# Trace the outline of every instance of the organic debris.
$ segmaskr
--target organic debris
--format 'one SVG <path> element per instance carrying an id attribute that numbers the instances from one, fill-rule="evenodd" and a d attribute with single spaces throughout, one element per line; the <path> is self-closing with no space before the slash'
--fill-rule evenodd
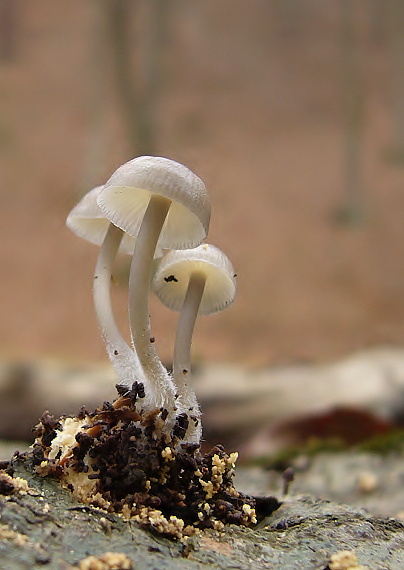
<path id="1" fill-rule="evenodd" d="M 228 523 L 247 526 L 253 525 L 279 507 L 279 503 L 274 497 L 256 498 L 237 492 L 232 483 L 237 453 L 227 454 L 220 444 L 207 453 L 202 455 L 199 445 L 182 443 L 181 438 L 185 433 L 184 419 L 179 416 L 170 436 L 163 430 L 167 414 L 163 408 L 144 414 L 135 398 L 121 394 L 112 404 L 107 402 L 92 413 L 82 408 L 76 418 L 64 417 L 57 420 L 46 411 L 35 429 L 36 439 L 31 452 L 37 474 L 56 477 L 79 501 L 134 519 L 142 525 L 158 533 L 177 538 L 193 534 L 196 529 L 212 528 L 220 530 Z"/>

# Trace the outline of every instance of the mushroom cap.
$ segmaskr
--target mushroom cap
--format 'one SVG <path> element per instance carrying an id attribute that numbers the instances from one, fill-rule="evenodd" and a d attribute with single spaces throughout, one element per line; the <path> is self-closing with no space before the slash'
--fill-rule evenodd
<path id="1" fill-rule="evenodd" d="M 168 198 L 172 202 L 159 239 L 159 246 L 163 248 L 182 249 L 196 246 L 200 244 L 207 234 L 210 218 L 210 202 L 204 183 L 195 174 L 182 164 L 166 158 L 149 156 L 140 156 L 120 166 L 112 175 L 105 185 L 98 198 L 98 203 L 105 216 L 116 225 L 132 236 L 137 236 L 147 207 L 152 195 L 156 194 Z"/>
<path id="2" fill-rule="evenodd" d="M 193 249 L 172 251 L 166 252 L 160 261 L 153 280 L 152 288 L 164 305 L 175 311 L 181 311 L 187 290 L 190 277 L 193 272 L 203 273 L 207 277 L 198 313 L 200 315 L 207 315 L 222 310 L 233 302 L 236 291 L 236 284 L 234 268 L 226 255 L 218 248 L 209 244 L 203 244 Z"/>
<path id="3" fill-rule="evenodd" d="M 97 186 L 85 194 L 78 204 L 72 209 L 67 218 L 66 223 L 69 229 L 78 236 L 96 245 L 101 246 L 103 242 L 111 222 L 106 218 L 97 203 L 97 199 L 103 187 L 104 186 Z M 119 249 L 119 253 L 133 254 L 136 238 L 124 233 Z M 160 247 L 156 252 L 156 256 L 161 256 L 163 252 Z"/>

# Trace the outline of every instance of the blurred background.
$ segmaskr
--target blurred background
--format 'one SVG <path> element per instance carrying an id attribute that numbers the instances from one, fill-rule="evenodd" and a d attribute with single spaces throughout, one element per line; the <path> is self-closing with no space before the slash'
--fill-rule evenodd
<path id="1" fill-rule="evenodd" d="M 239 278 L 236 302 L 225 312 L 198 320 L 194 341 L 195 362 L 214 361 L 256 367 L 304 362 L 328 362 L 367 347 L 404 345 L 404 3 L 400 0 L 327 0 L 99 0 L 56 3 L 51 0 L 0 0 L 0 121 L 1 263 L 0 350 L 4 358 L 23 359 L 47 356 L 78 361 L 107 362 L 92 305 L 92 277 L 98 249 L 71 234 L 64 225 L 67 214 L 86 191 L 105 182 L 117 166 L 142 153 L 169 157 L 187 165 L 205 181 L 212 201 L 212 217 L 208 241 L 223 249 L 233 262 Z M 170 362 L 177 317 L 153 300 L 152 321 L 158 350 L 165 362 Z M 129 260 L 123 258 L 117 262 L 113 291 L 117 320 L 127 337 L 127 280 Z"/>

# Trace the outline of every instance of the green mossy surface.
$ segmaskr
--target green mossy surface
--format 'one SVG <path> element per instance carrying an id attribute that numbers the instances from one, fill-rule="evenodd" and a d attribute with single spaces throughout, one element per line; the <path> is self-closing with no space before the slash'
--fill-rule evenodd
<path id="1" fill-rule="evenodd" d="M 341 439 L 337 438 L 311 438 L 303 445 L 299 445 L 287 446 L 280 451 L 271 455 L 260 457 L 250 463 L 264 468 L 282 471 L 292 463 L 298 457 L 304 456 L 311 458 L 324 453 L 330 452 L 334 453 L 351 451 L 374 453 L 380 455 L 384 455 L 394 452 L 404 452 L 404 429 L 394 429 L 386 433 L 375 436 L 355 445 L 349 445 Z"/>

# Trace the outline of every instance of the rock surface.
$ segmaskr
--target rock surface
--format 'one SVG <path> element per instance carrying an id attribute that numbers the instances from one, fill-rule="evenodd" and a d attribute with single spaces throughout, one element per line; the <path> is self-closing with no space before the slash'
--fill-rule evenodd
<path id="1" fill-rule="evenodd" d="M 33 475 L 27 462 L 15 461 L 15 475 L 27 479 L 31 491 L 27 494 L 16 493 L 0 496 L 1 521 L 0 534 L 0 567 L 16 570 L 33 569 L 65 570 L 76 567 L 89 555 L 100 556 L 106 552 L 125 553 L 137 570 L 157 568 L 178 569 L 219 568 L 223 569 L 240 568 L 296 570 L 307 569 L 327 569 L 332 555 L 342 550 L 354 550 L 360 564 L 379 570 L 401 569 L 404 564 L 404 524 L 398 520 L 376 517 L 361 509 L 307 496 L 286 500 L 281 507 L 254 529 L 227 525 L 224 532 L 206 531 L 191 538 L 186 542 L 172 541 L 144 530 L 132 521 L 77 503 L 69 493 L 60 489 L 55 482 Z"/>
<path id="2" fill-rule="evenodd" d="M 313 458 L 297 458 L 295 480 L 281 508 L 254 529 L 227 526 L 224 532 L 206 531 L 185 543 L 166 539 L 143 530 L 136 523 L 75 502 L 70 494 L 60 489 L 57 483 L 34 476 L 23 462 L 16 463 L 16 474 L 27 479 L 33 493 L 0 495 L 0 568 L 65 570 L 74 567 L 91 555 L 99 556 L 107 552 L 124 553 L 132 560 L 136 569 L 157 568 L 221 568 L 328 569 L 332 555 L 342 550 L 355 550 L 359 563 L 373 570 L 404 568 L 404 501 L 401 484 L 404 479 L 403 453 L 396 452 L 383 456 L 367 453 L 345 452 L 321 454 Z M 204 411 L 204 425 L 213 433 L 229 433 L 238 441 L 253 434 L 258 424 L 262 425 L 261 440 L 268 450 L 269 435 L 264 424 L 340 405 L 361 406 L 386 419 L 400 414 L 404 384 L 404 358 L 401 350 L 379 349 L 354 356 L 334 365 L 302 366 L 255 371 L 213 366 L 199 369 L 196 374 L 197 389 Z M 49 362 L 38 362 L 35 366 L 19 367 L 3 366 L 0 376 L 0 426 L 16 427 L 30 440 L 31 429 L 45 406 L 56 412 L 77 411 L 81 404 L 111 390 L 112 398 L 114 379 L 108 367 L 78 367 Z M 281 496 L 282 481 L 279 474 L 256 468 L 237 467 L 236 487 L 247 494 Z M 0 459 L 8 459 L 14 449 L 26 450 L 16 442 L 0 448 Z M 372 514 L 363 510 L 364 505 Z"/>
<path id="3" fill-rule="evenodd" d="M 294 480 L 290 487 L 290 491 L 295 497 L 306 493 L 339 503 L 345 503 L 358 508 L 365 508 L 377 516 L 388 517 L 394 517 L 404 520 L 404 496 L 403 492 L 404 470 L 403 452 L 392 452 L 381 455 L 373 453 L 357 452 L 352 450 L 341 452 L 327 452 L 321 453 L 311 458 L 300 456 L 290 463 L 295 467 Z M 238 466 L 235 478 L 235 485 L 237 489 L 247 494 L 260 495 L 280 495 L 282 491 L 282 479 L 279 473 L 275 471 L 269 471 L 257 466 L 252 467 Z"/>

